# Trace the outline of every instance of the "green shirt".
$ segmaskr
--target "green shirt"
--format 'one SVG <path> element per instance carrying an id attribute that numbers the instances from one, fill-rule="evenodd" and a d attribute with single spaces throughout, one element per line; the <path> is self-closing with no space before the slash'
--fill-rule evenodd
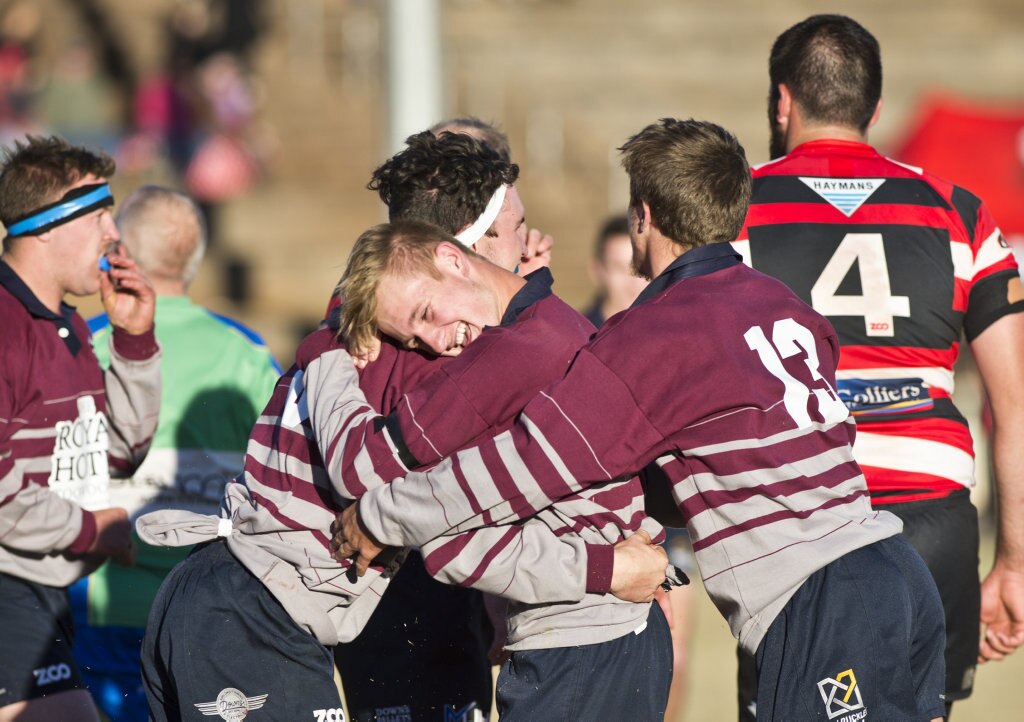
<path id="1" fill-rule="evenodd" d="M 250 430 L 269 398 L 281 371 L 259 336 L 246 327 L 193 303 L 187 296 L 157 296 L 155 332 L 163 351 L 163 389 L 158 426 L 147 458 L 130 479 L 111 479 L 111 505 L 125 507 L 132 518 L 157 509 L 180 508 L 216 515 L 225 483 L 241 472 Z M 188 553 L 188 549 L 155 548 L 136 540 L 138 547 L 137 565 L 132 568 L 107 563 L 89 578 L 89 622 L 95 626 L 114 625 L 144 627 L 151 602 L 165 574 Z M 89 320 L 95 353 L 104 368 L 109 364 L 108 339 L 111 329 L 106 315 Z"/>

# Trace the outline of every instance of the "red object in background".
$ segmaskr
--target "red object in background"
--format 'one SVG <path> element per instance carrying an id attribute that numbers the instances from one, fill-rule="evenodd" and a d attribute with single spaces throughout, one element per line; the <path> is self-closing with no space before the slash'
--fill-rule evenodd
<path id="1" fill-rule="evenodd" d="M 901 162 L 920 167 L 931 173 L 962 186 L 981 198 L 992 212 L 1004 235 L 1024 240 L 1024 100 L 1013 104 L 985 104 L 950 96 L 934 96 L 923 101 L 916 121 L 902 142 L 888 155 Z"/>

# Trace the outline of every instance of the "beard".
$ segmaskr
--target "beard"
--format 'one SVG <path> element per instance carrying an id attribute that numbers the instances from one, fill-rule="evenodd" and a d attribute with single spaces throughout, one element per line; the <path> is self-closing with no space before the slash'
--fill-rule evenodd
<path id="1" fill-rule="evenodd" d="M 769 150 L 770 160 L 775 160 L 787 154 L 785 134 L 777 123 L 772 121 L 770 131 L 770 141 Z"/>
<path id="2" fill-rule="evenodd" d="M 638 278 L 642 279 L 645 281 L 650 281 L 650 265 L 647 261 L 647 254 L 639 255 L 634 248 L 633 255 L 633 261 L 630 265 L 634 275 Z"/>

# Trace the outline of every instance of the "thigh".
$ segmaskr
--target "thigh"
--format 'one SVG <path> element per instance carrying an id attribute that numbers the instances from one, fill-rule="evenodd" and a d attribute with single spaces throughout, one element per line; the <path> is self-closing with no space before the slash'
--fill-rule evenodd
<path id="1" fill-rule="evenodd" d="M 588 721 L 598 719 L 663 720 L 672 676 L 672 643 L 667 621 L 658 605 L 652 605 L 646 625 L 642 630 L 604 643 L 563 648 L 514 652 L 499 676 L 496 698 L 501 719 L 510 721 L 548 719 Z"/>
<path id="2" fill-rule="evenodd" d="M 886 540 L 849 553 L 814 574 L 800 588 L 773 623 L 757 651 L 758 675 L 757 720 L 821 719 L 922 719 L 931 709 L 919 703 L 914 671 L 913 622 L 918 594 L 906 581 L 901 566 L 889 557 Z"/>
<path id="3" fill-rule="evenodd" d="M 883 507 L 900 517 L 904 524 L 903 536 L 917 550 L 935 581 L 944 608 L 946 645 L 945 652 L 945 692 L 949 702 L 970 696 L 976 669 L 979 641 L 980 606 L 979 553 L 979 537 L 977 513 L 965 489 L 944 499 L 888 505 Z"/>
<path id="4" fill-rule="evenodd" d="M 84 688 L 79 669 L 76 665 L 72 651 L 74 631 L 66 590 L 33 583 L 5 574 L 0 574 L 0 645 L 5 661 L 0 666 L 0 707 L 19 702 Z"/>
<path id="5" fill-rule="evenodd" d="M 219 714 L 226 719 L 240 719 L 257 709 L 269 719 L 337 718 L 342 703 L 333 678 L 333 663 L 330 652 L 311 635 L 296 625 L 265 587 L 232 556 L 223 542 L 215 542 L 197 551 L 169 574 L 156 598 L 148 621 L 143 650 L 143 676 L 153 719 L 201 720 Z"/>
<path id="6" fill-rule="evenodd" d="M 492 692 L 491 666 L 486 654 L 485 632 L 493 633 L 484 613 L 482 596 L 478 591 L 443 584 L 428 576 L 419 553 L 411 552 L 390 584 L 362 632 L 351 642 L 336 646 L 335 655 L 350 714 L 356 722 L 385 716 L 380 710 L 405 709 L 415 719 L 443 719 L 446 710 L 464 710 L 472 703 L 486 717 L 490 712 Z"/>

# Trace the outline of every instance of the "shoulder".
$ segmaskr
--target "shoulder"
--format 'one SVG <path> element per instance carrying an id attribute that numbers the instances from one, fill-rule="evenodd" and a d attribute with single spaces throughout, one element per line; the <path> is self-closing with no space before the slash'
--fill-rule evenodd
<path id="1" fill-rule="evenodd" d="M 254 330 L 237 320 L 215 312 L 208 309 L 204 309 L 205 313 L 215 321 L 225 328 L 237 334 L 253 345 L 261 347 L 266 347 L 264 339 Z"/>
<path id="2" fill-rule="evenodd" d="M 553 294 L 533 305 L 522 318 L 523 323 L 540 332 L 550 333 L 571 343 L 584 342 L 590 338 L 596 331 L 595 325 L 578 311 L 566 303 L 559 297 Z"/>

